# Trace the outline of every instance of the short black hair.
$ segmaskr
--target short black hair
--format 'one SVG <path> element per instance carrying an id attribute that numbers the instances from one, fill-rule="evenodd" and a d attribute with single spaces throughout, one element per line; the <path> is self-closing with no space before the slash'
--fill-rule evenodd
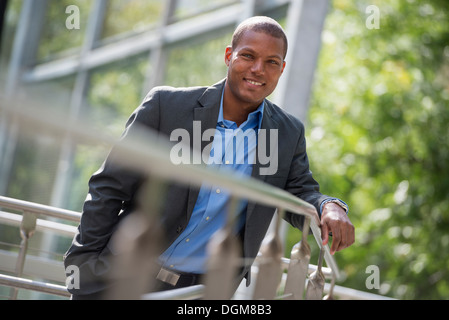
<path id="1" fill-rule="evenodd" d="M 271 18 L 264 16 L 255 16 L 245 20 L 241 23 L 238 26 L 234 32 L 232 39 L 232 48 L 235 49 L 240 41 L 242 36 L 246 31 L 251 30 L 257 32 L 262 32 L 272 36 L 278 38 L 282 39 L 284 43 L 284 60 L 287 53 L 288 46 L 288 42 L 287 37 L 281 25 L 275 20 Z"/>

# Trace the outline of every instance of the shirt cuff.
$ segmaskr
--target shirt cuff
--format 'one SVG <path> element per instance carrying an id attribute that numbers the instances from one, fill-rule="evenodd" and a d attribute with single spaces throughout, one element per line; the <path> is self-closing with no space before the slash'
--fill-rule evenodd
<path id="1" fill-rule="evenodd" d="M 323 207 L 327 202 L 335 200 L 341 201 L 348 209 L 346 211 L 347 215 L 349 212 L 349 207 L 343 200 L 336 198 L 329 198 L 325 200 L 321 203 L 320 208 L 320 215 L 321 217 Z"/>

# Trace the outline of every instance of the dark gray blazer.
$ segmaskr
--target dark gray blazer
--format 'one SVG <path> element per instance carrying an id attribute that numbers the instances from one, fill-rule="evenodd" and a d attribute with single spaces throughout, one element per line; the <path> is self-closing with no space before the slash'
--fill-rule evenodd
<path id="1" fill-rule="evenodd" d="M 111 253 L 108 243 L 120 220 L 135 209 L 135 196 L 144 179 L 142 175 L 125 169 L 113 164 L 114 148 L 101 168 L 89 180 L 89 195 L 84 204 L 80 226 L 71 246 L 64 257 L 65 266 L 76 265 L 80 270 L 80 288 L 70 292 L 77 295 L 91 294 L 104 289 L 103 277 L 107 274 L 110 268 L 109 258 Z M 210 87 L 176 88 L 166 87 L 158 87 L 151 90 L 142 103 L 131 116 L 127 123 L 122 139 L 126 139 L 138 124 L 154 129 L 163 136 L 169 136 L 174 129 L 184 128 L 193 136 L 193 121 L 201 121 L 201 131 L 216 128 L 221 98 L 225 80 Z M 278 129 L 278 169 L 274 175 L 261 175 L 259 170 L 262 166 L 258 160 L 254 165 L 252 176 L 274 186 L 285 190 L 314 205 L 318 212 L 321 203 L 328 197 L 320 193 L 318 183 L 314 180 L 310 171 L 306 150 L 304 127 L 300 121 L 266 99 L 261 129 Z M 166 237 L 161 247 L 161 253 L 174 241 L 187 226 L 199 192 L 199 188 L 176 184 L 172 184 L 167 188 L 166 201 L 162 215 L 162 223 Z M 276 209 L 250 202 L 247 207 L 246 222 L 241 234 L 243 255 L 248 261 L 252 261 L 256 256 Z M 303 222 L 300 216 L 287 214 L 285 219 L 295 227 L 301 228 Z M 249 273 L 250 263 L 241 270 L 239 280 Z M 211 142 L 203 141 L 201 149 Z"/>

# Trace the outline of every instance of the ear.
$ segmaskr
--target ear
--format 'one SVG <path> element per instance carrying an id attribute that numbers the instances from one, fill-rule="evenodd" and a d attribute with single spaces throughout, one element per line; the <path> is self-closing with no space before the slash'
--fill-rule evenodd
<path id="1" fill-rule="evenodd" d="M 281 75 L 283 73 L 286 65 L 286 63 L 284 60 L 281 72 Z"/>
<path id="2" fill-rule="evenodd" d="M 232 57 L 232 52 L 233 54 L 232 48 L 231 46 L 227 46 L 225 52 L 225 63 L 229 68 L 229 65 L 231 61 Z"/>

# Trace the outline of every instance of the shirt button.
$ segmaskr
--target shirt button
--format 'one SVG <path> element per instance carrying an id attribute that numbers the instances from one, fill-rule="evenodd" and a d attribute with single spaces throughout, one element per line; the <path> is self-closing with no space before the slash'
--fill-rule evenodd
<path id="1" fill-rule="evenodd" d="M 174 268 L 174 265 L 171 265 L 168 267 L 173 268 Z"/>
<path id="2" fill-rule="evenodd" d="M 222 191 L 220 189 L 216 189 L 216 193 L 218 194 Z"/>
<path id="3" fill-rule="evenodd" d="M 209 215 L 208 218 L 207 216 L 205 220 L 208 221 L 210 219 Z"/>
<path id="4" fill-rule="evenodd" d="M 230 161 L 229 160 L 225 160 L 227 161 L 224 163 L 229 164 L 230 164 Z"/>
<path id="5" fill-rule="evenodd" d="M 190 241 L 189 237 L 187 240 L 186 238 L 186 242 L 189 242 Z"/>

